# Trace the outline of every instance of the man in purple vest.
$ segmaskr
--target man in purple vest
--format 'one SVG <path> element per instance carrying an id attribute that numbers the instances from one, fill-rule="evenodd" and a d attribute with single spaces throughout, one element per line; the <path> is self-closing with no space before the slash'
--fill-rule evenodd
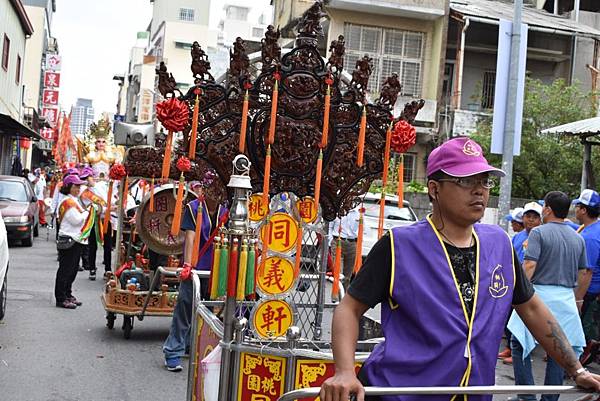
<path id="1" fill-rule="evenodd" d="M 187 353 L 190 343 L 189 333 L 191 327 L 193 287 L 191 280 L 191 269 L 210 271 L 213 252 L 212 244 L 199 258 L 195 267 L 191 265 L 196 226 L 196 217 L 201 202 L 197 199 L 187 204 L 182 221 L 181 230 L 185 232 L 185 239 L 183 259 L 183 269 L 180 274 L 181 283 L 176 304 L 174 311 L 169 335 L 163 346 L 163 352 L 165 356 L 165 365 L 168 371 L 178 372 L 183 369 L 181 362 L 182 357 Z M 216 229 L 226 218 L 226 208 L 219 207 L 212 217 L 207 205 L 204 201 L 201 209 L 203 214 L 199 246 L 201 250 L 205 243 L 209 240 L 212 230 Z M 201 297 L 208 293 L 208 279 L 201 278 Z M 202 196 L 202 182 L 193 182 L 191 186 L 198 196 Z"/>
<path id="2" fill-rule="evenodd" d="M 508 235 L 497 226 L 476 223 L 482 219 L 496 177 L 503 176 L 504 172 L 488 164 L 479 145 L 469 138 L 459 137 L 448 141 L 431 152 L 427 163 L 428 191 L 433 207 L 432 214 L 414 225 L 395 228 L 374 245 L 363 266 L 334 313 L 332 335 L 336 373 L 323 384 L 320 396 L 322 401 L 347 400 L 350 394 L 355 393 L 359 401 L 364 401 L 364 386 L 461 386 L 494 385 L 496 358 L 504 326 L 512 304 L 531 331 L 548 352 L 580 386 L 600 390 L 600 378 L 583 369 L 556 320 L 534 292 L 515 255 Z M 354 359 L 360 317 L 367 309 L 380 303 L 384 340 L 374 349 L 356 377 Z M 468 399 L 466 396 L 398 396 L 380 398 L 387 401 L 442 400 Z M 492 396 L 468 396 L 469 400 L 491 401 Z"/>

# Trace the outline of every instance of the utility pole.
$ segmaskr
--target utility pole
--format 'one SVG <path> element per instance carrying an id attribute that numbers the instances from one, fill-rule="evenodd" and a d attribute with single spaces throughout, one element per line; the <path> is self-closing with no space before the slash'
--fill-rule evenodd
<path id="1" fill-rule="evenodd" d="M 505 129 L 503 143 L 503 150 L 502 169 L 507 175 L 500 180 L 499 214 L 500 218 L 500 223 L 506 231 L 508 228 L 508 221 L 501 218 L 510 212 L 511 191 L 512 187 L 513 157 L 515 130 L 518 82 L 521 35 L 522 14 L 523 0 L 514 0 L 514 14 L 512 28 L 509 80 Z"/>

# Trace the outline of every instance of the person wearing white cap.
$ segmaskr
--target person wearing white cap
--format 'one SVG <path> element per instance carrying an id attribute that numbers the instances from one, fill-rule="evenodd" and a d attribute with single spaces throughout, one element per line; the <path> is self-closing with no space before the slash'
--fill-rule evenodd
<path id="1" fill-rule="evenodd" d="M 585 240 L 588 263 L 588 267 L 592 270 L 592 276 L 590 284 L 586 293 L 582 300 L 577 300 L 577 305 L 580 309 L 582 321 L 586 332 L 586 338 L 587 344 L 580 359 L 583 364 L 591 362 L 591 356 L 596 353 L 599 345 L 598 341 L 597 323 L 594 318 L 594 308 L 590 307 L 597 302 L 597 298 L 600 294 L 600 224 L 597 224 L 600 213 L 600 195 L 595 191 L 591 189 L 585 189 L 578 198 L 572 202 L 575 206 L 575 213 L 577 220 L 583 225 L 577 230 Z"/>
<path id="2" fill-rule="evenodd" d="M 505 216 L 504 218 L 511 223 L 511 227 L 512 231 L 516 234 L 524 230 L 523 217 L 523 208 L 519 207 L 513 210 L 513 212 Z"/>
<path id="3" fill-rule="evenodd" d="M 529 234 L 531 230 L 541 224 L 541 220 L 542 206 L 536 202 L 530 202 L 525 204 L 522 212 L 524 229 L 512 238 L 512 242 L 520 262 L 523 264 L 525 252 L 527 248 Z"/>

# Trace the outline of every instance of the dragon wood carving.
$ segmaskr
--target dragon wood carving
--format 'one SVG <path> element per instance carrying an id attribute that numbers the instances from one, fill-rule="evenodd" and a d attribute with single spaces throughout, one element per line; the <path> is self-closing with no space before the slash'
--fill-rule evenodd
<path id="1" fill-rule="evenodd" d="M 356 78 L 349 86 L 341 82 L 341 59 L 326 64 L 316 48 L 316 42 L 305 41 L 278 60 L 277 49 L 269 36 L 277 33 L 273 28 L 262 43 L 268 45 L 268 57 L 260 75 L 251 83 L 248 114 L 247 153 L 252 163 L 251 178 L 254 192 L 262 191 L 264 162 L 266 153 L 265 138 L 268 132 L 275 71 L 280 75 L 278 108 L 275 139 L 272 148 L 271 181 L 270 194 L 292 192 L 301 197 L 314 195 L 315 173 L 323 120 L 324 97 L 326 90 L 325 78 L 333 77 L 329 141 L 324 153 L 321 199 L 322 215 L 327 221 L 344 214 L 358 203 L 361 195 L 367 192 L 373 180 L 382 175 L 386 130 L 392 118 L 391 111 L 399 90 L 397 76 L 387 81 L 387 90 L 375 104 L 367 104 L 367 128 L 363 167 L 356 166 L 357 143 L 364 94 L 370 74 L 368 60 L 364 60 L 352 76 Z M 201 89 L 198 128 L 197 151 L 192 170 L 185 175 L 187 179 L 199 179 L 206 168 L 213 168 L 219 176 L 208 190 L 208 195 L 221 200 L 227 197 L 227 185 L 231 172 L 231 162 L 238 153 L 239 135 L 244 88 L 240 83 L 246 81 L 248 76 L 247 56 L 241 39 L 236 41 L 232 55 L 228 84 L 220 85 L 211 80 L 200 82 L 179 99 L 186 101 L 190 109 L 190 120 L 182 141 L 178 143 L 171 170 L 171 178 L 176 179 L 178 174 L 175 164 L 178 156 L 187 153 L 196 87 Z M 163 148 L 131 148 L 126 162 L 130 174 L 160 176 Z M 413 121 L 425 101 L 420 100 L 407 103 L 400 119 Z M 319 6 L 303 21 L 311 21 L 301 26 L 318 34 L 319 30 L 314 25 L 315 15 L 321 15 Z M 343 55 L 343 38 L 333 44 L 336 54 Z"/>

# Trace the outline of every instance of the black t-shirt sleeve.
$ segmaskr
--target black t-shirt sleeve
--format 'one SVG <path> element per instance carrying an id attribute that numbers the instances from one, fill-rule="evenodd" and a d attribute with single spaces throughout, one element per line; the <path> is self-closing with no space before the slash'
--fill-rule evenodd
<path id="1" fill-rule="evenodd" d="M 389 297 L 389 290 L 391 278 L 391 241 L 388 233 L 374 244 L 366 259 L 357 275 L 352 281 L 348 290 L 350 295 L 371 308 L 384 301 Z"/>
<path id="2" fill-rule="evenodd" d="M 520 262 L 515 250 L 513 248 L 513 261 L 515 269 L 515 284 L 512 302 L 513 305 L 517 305 L 522 304 L 530 300 L 534 293 L 535 292 L 533 286 L 528 278 L 526 277 L 525 272 Z"/>
<path id="3" fill-rule="evenodd" d="M 389 234 L 386 234 L 374 245 L 367 257 L 359 272 L 351 283 L 348 292 L 350 295 L 371 308 L 384 301 L 389 297 L 389 292 L 391 277 L 391 243 Z M 517 305 L 527 302 L 534 295 L 534 288 L 525 273 L 514 250 L 513 251 L 513 257 L 515 269 L 515 285 L 512 302 L 513 305 Z"/>

